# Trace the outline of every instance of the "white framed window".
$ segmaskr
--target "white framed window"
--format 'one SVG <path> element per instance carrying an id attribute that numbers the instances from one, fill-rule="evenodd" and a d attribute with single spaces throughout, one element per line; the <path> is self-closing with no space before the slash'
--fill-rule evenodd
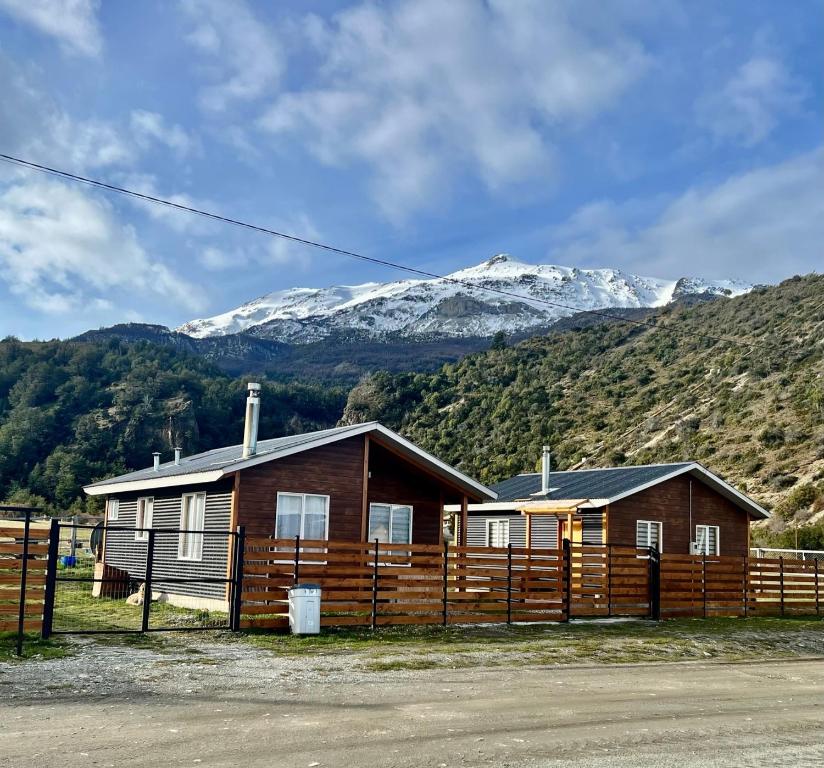
<path id="1" fill-rule="evenodd" d="M 181 499 L 180 534 L 179 533 L 178 560 L 191 560 L 198 561 L 202 559 L 203 536 L 201 532 L 204 528 L 206 492 L 184 494 Z"/>
<path id="2" fill-rule="evenodd" d="M 696 535 L 695 539 L 696 547 L 696 554 L 709 555 L 720 555 L 720 537 L 719 526 L 711 525 L 696 525 Z"/>
<path id="3" fill-rule="evenodd" d="M 656 521 L 638 520 L 636 524 L 636 547 L 641 548 L 646 548 L 655 547 L 660 553 L 663 547 L 662 542 L 662 532 L 663 526 L 661 522 Z"/>
<path id="4" fill-rule="evenodd" d="M 328 540 L 329 502 L 329 495 L 279 492 L 277 496 L 276 509 L 275 534 L 276 538 L 294 538 L 299 535 L 301 539 L 316 540 Z"/>
<path id="5" fill-rule="evenodd" d="M 108 522 L 115 522 L 119 520 L 119 499 L 115 498 L 111 498 L 107 500 L 107 513 L 106 517 Z"/>
<path id="6" fill-rule="evenodd" d="M 486 521 L 486 546 L 493 547 L 507 547 L 510 542 L 509 534 L 510 522 L 508 519 L 490 519 Z"/>
<path id="7" fill-rule="evenodd" d="M 151 528 L 153 516 L 153 497 L 141 497 L 137 499 L 135 529 L 135 541 L 148 541 L 148 530 L 139 530 Z"/>
<path id="8" fill-rule="evenodd" d="M 413 507 L 409 505 L 400 505 L 380 503 L 370 503 L 368 540 L 373 541 L 377 540 L 381 543 L 412 544 L 412 529 Z"/>

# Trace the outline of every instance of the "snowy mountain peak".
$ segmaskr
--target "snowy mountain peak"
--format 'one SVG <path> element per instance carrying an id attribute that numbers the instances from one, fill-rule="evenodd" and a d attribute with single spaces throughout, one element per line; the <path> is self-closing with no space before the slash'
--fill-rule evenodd
<path id="1" fill-rule="evenodd" d="M 267 294 L 222 314 L 185 323 L 176 330 L 197 338 L 243 333 L 289 343 L 310 343 L 337 334 L 375 339 L 402 338 L 490 336 L 499 331 L 511 333 L 544 327 L 560 318 L 590 309 L 658 307 L 690 293 L 732 296 L 747 292 L 753 287 L 740 281 L 690 278 L 671 280 L 637 276 L 615 269 L 582 269 L 551 265 L 534 265 L 521 262 L 502 252 L 477 265 L 453 273 L 443 278 L 402 280 L 385 283 L 334 286 L 326 288 L 293 288 Z"/>

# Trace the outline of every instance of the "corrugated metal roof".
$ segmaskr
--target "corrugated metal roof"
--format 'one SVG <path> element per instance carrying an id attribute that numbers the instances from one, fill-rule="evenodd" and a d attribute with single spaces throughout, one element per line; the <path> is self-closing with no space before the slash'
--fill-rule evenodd
<path id="1" fill-rule="evenodd" d="M 576 499 L 580 498 L 597 499 L 613 498 L 678 471 L 694 465 L 690 462 L 680 463 L 557 472 L 550 472 L 550 494 L 539 498 L 556 499 Z M 497 502 L 536 499 L 533 495 L 541 491 L 541 473 L 521 474 L 490 486 L 498 495 Z"/>
<path id="2" fill-rule="evenodd" d="M 84 486 L 84 490 L 91 495 L 100 495 L 114 491 L 147 489 L 186 484 L 190 476 L 193 482 L 211 482 L 237 470 L 347 438 L 369 433 L 391 445 L 402 454 L 424 463 L 434 472 L 446 478 L 463 490 L 469 491 L 470 497 L 493 499 L 495 494 L 490 489 L 441 461 L 391 430 L 376 422 L 367 422 L 359 424 L 258 441 L 256 454 L 243 459 L 241 444 L 221 448 L 181 458 L 180 465 L 170 461 L 161 464 L 157 470 L 149 467 Z"/>
<path id="3" fill-rule="evenodd" d="M 221 470 L 241 461 L 243 448 L 242 444 L 224 447 L 182 458 L 179 466 L 172 461 L 161 463 L 159 469 L 155 470 L 151 467 L 139 470 L 94 483 L 87 487 L 117 483 L 177 476 L 214 470 Z M 256 458 L 338 435 L 344 437 L 347 431 L 356 432 L 356 427 L 347 426 L 259 441 L 257 445 Z"/>

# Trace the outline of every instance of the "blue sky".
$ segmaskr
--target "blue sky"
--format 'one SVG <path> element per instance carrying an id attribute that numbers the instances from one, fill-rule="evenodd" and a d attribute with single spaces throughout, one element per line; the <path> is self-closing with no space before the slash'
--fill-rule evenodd
<path id="1" fill-rule="evenodd" d="M 523 0 L 397 0 L 393 2 L 256 2 L 221 0 L 128 3 L 87 0 L 0 0 L 0 151 L 351 249 L 445 273 L 505 251 L 524 261 L 585 267 L 612 266 L 651 276 L 737 277 L 764 283 L 821 268 L 824 237 L 823 72 L 820 59 L 824 14 L 821 0 L 778 2 Z M 0 335 L 50 339 L 117 322 L 142 321 L 174 326 L 283 287 L 396 279 L 403 275 L 1 165 L 0 170 Z"/>

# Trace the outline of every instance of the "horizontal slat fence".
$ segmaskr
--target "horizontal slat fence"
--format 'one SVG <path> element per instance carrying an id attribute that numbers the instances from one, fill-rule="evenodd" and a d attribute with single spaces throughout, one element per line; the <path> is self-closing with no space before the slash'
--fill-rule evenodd
<path id="1" fill-rule="evenodd" d="M 28 559 L 24 560 L 24 529 L 19 526 L 4 525 L 0 520 L 0 632 L 14 632 L 18 631 L 21 599 L 21 582 L 24 565 L 26 569 L 26 591 L 24 603 L 24 613 L 23 632 L 40 632 L 42 628 L 46 578 L 46 568 L 49 545 L 49 530 L 39 526 L 32 526 L 29 533 L 28 550 Z"/>
<path id="2" fill-rule="evenodd" d="M 779 558 L 748 558 L 740 557 L 661 554 L 661 615 L 665 618 L 682 616 L 693 617 L 768 615 L 820 615 L 824 598 L 822 566 L 817 560 L 808 561 Z"/>
<path id="3" fill-rule="evenodd" d="M 564 552 L 554 549 L 495 548 L 312 541 L 275 539 L 267 537 L 246 537 L 240 612 L 240 628 L 286 628 L 288 624 L 288 589 L 297 582 L 317 584 L 322 588 L 321 626 L 380 626 L 410 624 L 460 624 L 515 621 L 555 621 L 567 619 Z"/>
<path id="4" fill-rule="evenodd" d="M 623 616 L 647 616 L 650 611 L 650 592 L 648 550 L 617 546 L 573 545 L 571 549 L 571 617 Z"/>

